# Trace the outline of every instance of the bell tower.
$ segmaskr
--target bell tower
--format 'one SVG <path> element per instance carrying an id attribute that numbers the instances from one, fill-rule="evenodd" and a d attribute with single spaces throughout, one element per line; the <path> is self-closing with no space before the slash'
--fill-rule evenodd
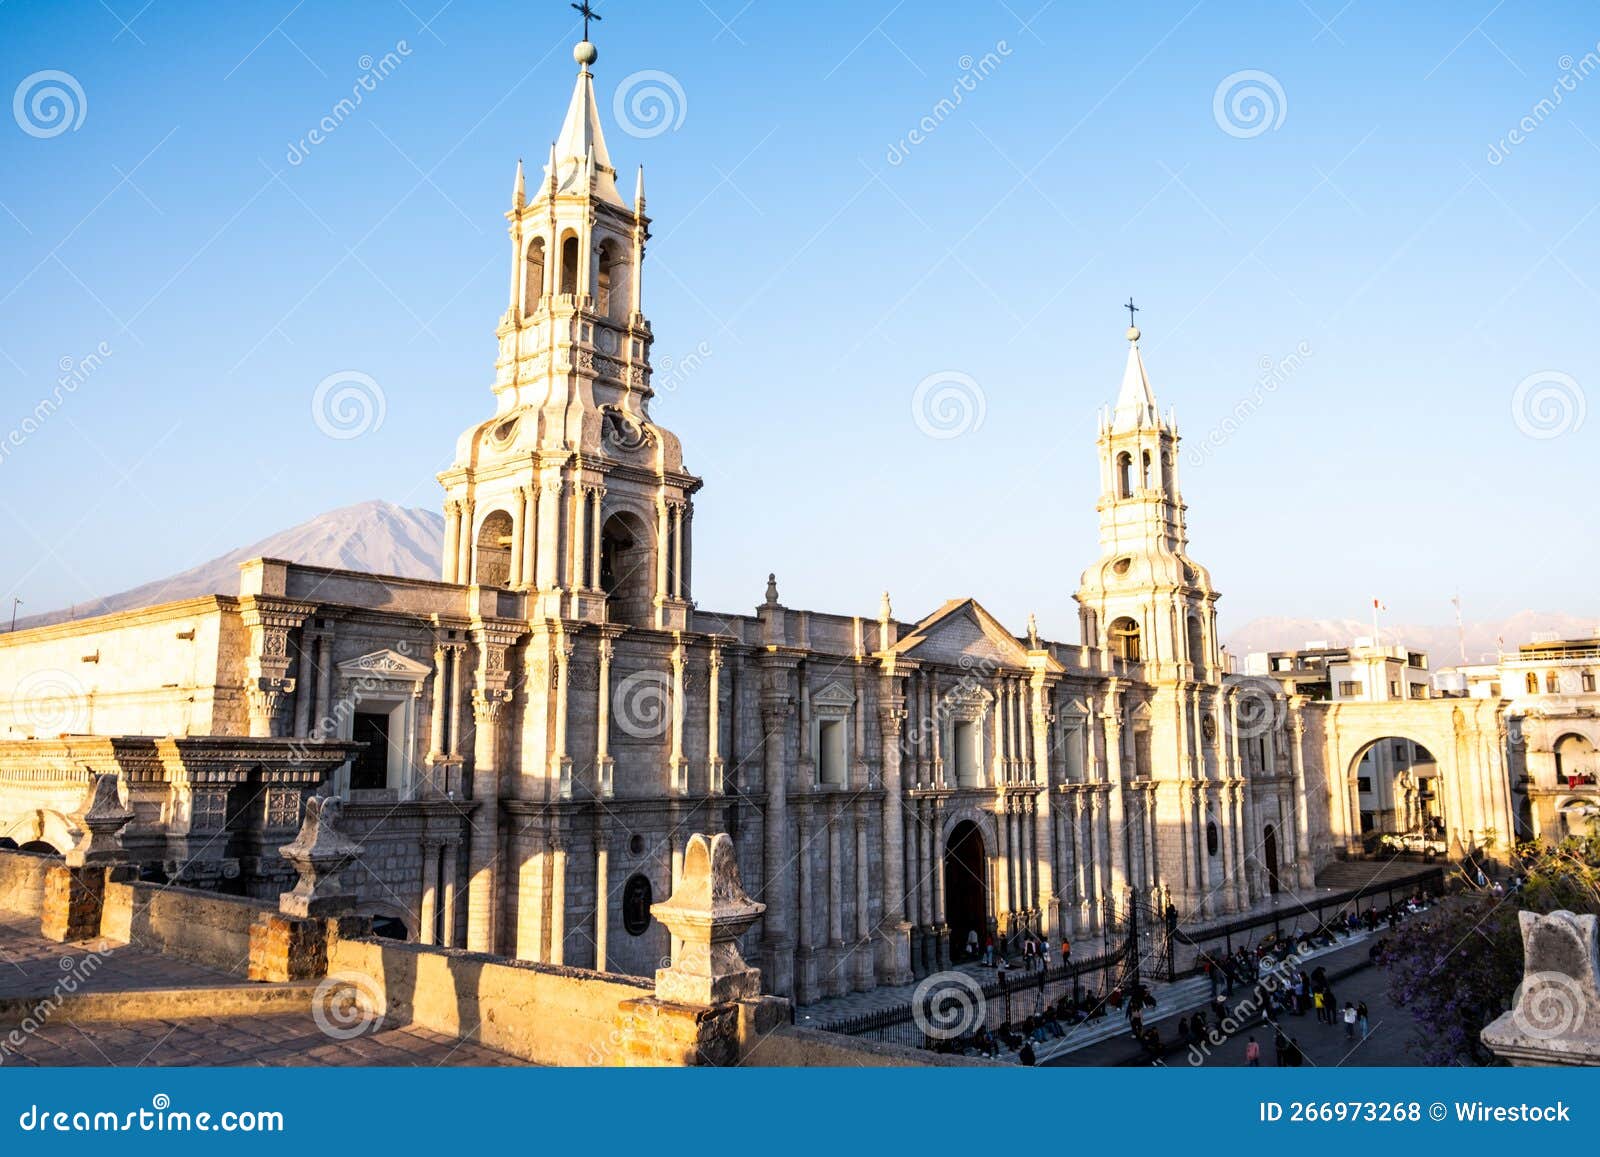
<path id="1" fill-rule="evenodd" d="M 1179 437 L 1173 415 L 1160 415 L 1139 348 L 1140 330 L 1130 325 L 1127 363 L 1115 406 L 1100 414 L 1098 441 L 1102 493 L 1098 502 L 1100 559 L 1083 573 L 1078 594 L 1083 641 L 1127 660 L 1147 664 L 1147 678 L 1220 679 L 1220 664 L 1215 631 L 1216 594 L 1207 571 L 1188 557 L 1184 506 L 1177 475 Z"/>
<path id="2" fill-rule="evenodd" d="M 641 168 L 631 207 L 621 196 L 601 128 L 591 69 L 599 53 L 586 38 L 573 49 L 579 71 L 564 121 L 531 198 L 519 160 L 508 214 L 511 266 L 508 306 L 498 325 L 494 415 L 461 435 L 453 465 L 438 476 L 445 490 L 446 535 L 443 580 L 528 591 L 529 618 L 562 618 L 671 629 L 686 627 L 690 600 L 692 498 L 702 481 L 684 470 L 679 440 L 651 420 L 651 327 L 643 312 L 641 274 L 649 232 Z"/>

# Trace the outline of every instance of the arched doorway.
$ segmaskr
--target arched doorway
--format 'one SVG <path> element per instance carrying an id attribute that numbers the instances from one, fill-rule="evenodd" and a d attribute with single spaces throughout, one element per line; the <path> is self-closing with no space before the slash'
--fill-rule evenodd
<path id="1" fill-rule="evenodd" d="M 1264 828 L 1263 847 L 1263 857 L 1270 895 L 1277 895 L 1280 889 L 1278 844 L 1275 827 L 1270 824 Z"/>
<path id="2" fill-rule="evenodd" d="M 480 586 L 506 587 L 510 582 L 512 548 L 514 541 L 514 524 L 510 515 L 501 509 L 488 514 L 481 525 L 477 542 L 477 558 L 475 580 Z"/>
<path id="3" fill-rule="evenodd" d="M 602 589 L 608 597 L 608 616 L 612 621 L 632 625 L 640 625 L 649 623 L 655 584 L 655 561 L 651 533 L 639 516 L 629 511 L 617 511 L 604 520 L 602 531 L 600 580 Z"/>
<path id="4" fill-rule="evenodd" d="M 1362 837 L 1370 844 L 1388 837 L 1409 851 L 1442 853 L 1448 838 L 1439 765 L 1429 748 L 1405 736 L 1386 736 L 1363 747 L 1353 766 Z"/>
<path id="5" fill-rule="evenodd" d="M 981 831 L 976 823 L 966 819 L 955 826 L 948 837 L 944 857 L 946 921 L 950 929 L 950 957 L 952 961 L 968 960 L 967 947 L 969 934 L 975 932 L 980 946 L 988 934 L 987 899 L 987 859 Z"/>

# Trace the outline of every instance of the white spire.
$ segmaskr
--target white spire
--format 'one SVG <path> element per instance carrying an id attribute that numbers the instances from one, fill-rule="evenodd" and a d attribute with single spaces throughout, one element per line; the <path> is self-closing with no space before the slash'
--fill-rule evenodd
<path id="1" fill-rule="evenodd" d="M 1127 333 L 1130 346 L 1125 372 L 1113 414 L 1112 430 L 1117 432 L 1159 425 L 1159 416 L 1154 396 L 1138 348 L 1140 332 L 1136 327 L 1130 327 Z"/>
<path id="2" fill-rule="evenodd" d="M 584 43 L 574 52 L 581 66 L 562 128 L 553 150 L 558 193 L 583 193 L 586 163 L 592 150 L 595 179 L 594 192 L 601 199 L 625 208 L 615 183 L 615 171 L 611 164 L 604 140 L 593 90 L 593 78 L 588 66 L 594 59 L 593 47 Z"/>

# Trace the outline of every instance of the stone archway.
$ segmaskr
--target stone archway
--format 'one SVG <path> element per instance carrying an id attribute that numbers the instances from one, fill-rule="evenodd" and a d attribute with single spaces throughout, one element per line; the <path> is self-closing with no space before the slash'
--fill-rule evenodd
<path id="1" fill-rule="evenodd" d="M 1275 826 L 1267 823 L 1263 833 L 1263 861 L 1270 895 L 1275 896 L 1280 892 L 1279 859 L 1278 841 Z"/>
<path id="2" fill-rule="evenodd" d="M 1504 859 L 1515 834 L 1511 807 L 1507 731 L 1501 700 L 1438 698 L 1371 702 L 1338 702 L 1325 706 L 1323 764 L 1326 775 L 1330 834 L 1352 854 L 1363 852 L 1359 766 L 1366 752 L 1381 741 L 1407 740 L 1434 757 L 1436 795 L 1431 805 L 1446 834 L 1446 854 L 1453 859 L 1476 853 Z"/>
<path id="3" fill-rule="evenodd" d="M 989 934 L 988 865 L 983 832 L 971 819 L 959 821 L 952 827 L 945 843 L 943 861 L 946 923 L 950 930 L 950 960 L 959 962 L 971 959 L 968 951 L 969 937 L 974 934 L 979 947 Z"/>

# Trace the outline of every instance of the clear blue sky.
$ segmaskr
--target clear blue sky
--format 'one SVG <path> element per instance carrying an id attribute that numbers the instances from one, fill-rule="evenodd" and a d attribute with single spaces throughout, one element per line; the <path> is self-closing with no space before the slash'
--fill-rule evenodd
<path id="1" fill-rule="evenodd" d="M 1600 10 L 1580 2 L 1143 4 L 646 2 L 607 0 L 595 35 L 609 146 L 627 191 L 642 161 L 655 234 L 644 277 L 658 363 L 710 351 L 655 408 L 706 482 L 696 513 L 696 596 L 715 610 L 753 607 L 774 569 L 789 605 L 872 614 L 886 585 L 904 617 L 972 593 L 1018 630 L 1031 609 L 1049 634 L 1077 637 L 1071 593 L 1095 552 L 1095 409 L 1114 395 L 1124 356 L 1122 300 L 1138 298 L 1149 374 L 1194 451 L 1255 389 L 1263 365 L 1309 349 L 1294 372 L 1199 462 L 1183 459 L 1193 550 L 1223 589 L 1224 626 L 1265 614 L 1361 617 L 1381 594 L 1396 621 L 1448 621 L 1455 588 L 1473 619 L 1538 608 L 1596 615 L 1592 464 L 1600 416 L 1555 415 L 1560 437 L 1531 438 L 1512 413 L 1517 384 L 1544 374 L 1576 404 L 1599 383 L 1600 72 L 1571 81 L 1558 106 L 1534 111 L 1600 42 Z M 339 505 L 376 497 L 434 509 L 457 431 L 485 417 L 509 261 L 503 218 L 517 156 L 540 163 L 571 91 L 576 15 L 560 0 L 263 3 L 11 1 L 0 8 L 0 97 L 43 69 L 70 73 L 87 103 L 81 125 L 47 137 L 0 116 L 0 441 L 52 392 L 62 361 L 112 351 L 52 416 L 0 459 L 0 591 L 38 612 L 168 574 Z M 350 368 L 372 376 L 387 401 L 382 428 L 351 440 L 327 438 L 310 418 L 316 383 Z M 942 370 L 968 375 L 983 395 L 983 424 L 955 438 L 928 438 L 911 413 L 918 382 Z M 612 118 L 612 91 L 639 70 L 667 72 L 682 92 L 681 124 L 649 137 L 627 135 Z M 1213 99 L 1223 78 L 1246 69 L 1271 75 L 1272 127 L 1220 126 Z M 405 42 L 403 60 L 297 165 L 286 154 L 355 87 L 365 64 Z M 999 61 L 946 116 L 934 108 L 986 52 Z M 1534 128 L 1496 164 L 1489 152 L 1527 116 Z M 889 153 L 926 116 L 936 127 L 893 164 Z"/>

